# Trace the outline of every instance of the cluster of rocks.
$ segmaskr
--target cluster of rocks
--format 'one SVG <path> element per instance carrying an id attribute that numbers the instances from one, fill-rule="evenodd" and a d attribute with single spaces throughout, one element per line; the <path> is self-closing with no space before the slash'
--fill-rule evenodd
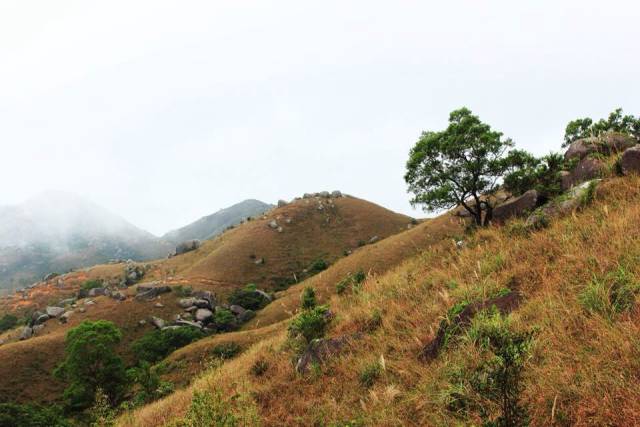
<path id="1" fill-rule="evenodd" d="M 193 291 L 190 296 L 185 297 L 178 300 L 178 304 L 183 311 L 175 316 L 171 323 L 153 315 L 150 319 L 150 323 L 158 329 L 176 328 L 183 327 L 192 327 L 207 332 L 214 332 L 224 330 L 232 330 L 255 317 L 255 311 L 236 305 L 218 304 L 217 300 L 214 294 L 208 291 Z M 216 313 L 223 311 L 230 313 L 234 317 L 230 323 L 226 318 L 224 324 L 216 324 Z M 254 290 L 259 294 L 270 302 L 271 296 L 260 290 Z M 139 325 L 145 325 L 147 320 L 141 320 Z"/>
<path id="2" fill-rule="evenodd" d="M 337 190 L 332 192 L 326 191 L 319 192 L 315 193 L 304 193 L 302 197 L 303 199 L 318 198 L 340 198 L 345 196 L 339 191 Z"/>
<path id="3" fill-rule="evenodd" d="M 61 323 L 67 323 L 68 321 L 74 313 L 77 308 L 81 313 L 86 310 L 82 307 L 78 307 L 76 298 L 68 298 L 61 301 L 55 305 L 47 306 L 44 311 L 36 310 L 38 311 L 33 312 L 27 325 L 22 328 L 19 337 L 20 340 L 25 340 L 39 334 L 44 329 L 47 322 L 53 319 L 57 319 Z M 85 303 L 85 305 L 90 305 L 94 303 L 91 301 Z"/>

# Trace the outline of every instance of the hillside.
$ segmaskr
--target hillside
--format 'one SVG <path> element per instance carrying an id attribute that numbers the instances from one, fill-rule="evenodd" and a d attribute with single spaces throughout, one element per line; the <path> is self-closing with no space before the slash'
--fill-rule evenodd
<path id="1" fill-rule="evenodd" d="M 210 239 L 220 234 L 228 228 L 235 226 L 250 217 L 260 216 L 274 206 L 257 200 L 250 199 L 241 202 L 227 208 L 222 209 L 210 215 L 203 217 L 192 223 L 175 230 L 169 232 L 162 236 L 162 239 L 176 244 L 189 240 L 205 240 Z"/>
<path id="2" fill-rule="evenodd" d="M 42 278 L 45 274 L 54 272 L 62 273 L 74 268 L 84 267 L 106 262 L 113 259 L 125 259 L 144 260 L 165 256 L 172 250 L 171 246 L 147 232 L 136 227 L 120 217 L 85 199 L 71 194 L 60 192 L 46 192 L 15 206 L 6 207 L 0 210 L 0 288 L 15 288 L 30 284 Z"/>
<path id="3" fill-rule="evenodd" d="M 505 295 L 505 289 L 521 294 L 519 307 L 494 326 L 533 332 L 531 354 L 524 364 L 522 402 L 529 409 L 532 425 L 639 425 L 638 389 L 640 320 L 638 308 L 613 315 L 586 299 L 598 283 L 606 283 L 614 277 L 639 277 L 640 241 L 633 230 L 640 219 L 640 177 L 614 178 L 600 185 L 590 206 L 555 220 L 547 228 L 529 233 L 522 233 L 523 220 L 514 220 L 508 227 L 492 227 L 464 236 L 462 247 L 448 238 L 421 248 L 418 255 L 383 274 L 370 274 L 359 291 L 324 298 L 335 314 L 327 335 L 335 343 L 347 341 L 347 345 L 306 374 L 296 374 L 291 361 L 292 350 L 287 345 L 286 320 L 264 328 L 231 334 L 227 339 L 242 344 L 245 352 L 221 365 L 214 365 L 190 387 L 120 418 L 119 426 L 161 426 L 188 411 L 195 391 L 207 391 L 228 404 L 223 411 L 232 411 L 244 420 L 262 419 L 262 425 L 382 425 L 479 425 L 481 410 L 493 412 L 497 409 L 472 387 L 473 372 L 483 368 L 487 353 L 464 328 L 452 335 L 450 343 L 431 359 L 420 358 L 426 347 L 453 306 Z M 470 328 L 475 333 L 493 324 L 481 317 Z M 189 355 L 202 341 L 180 350 L 174 357 Z M 261 376 L 251 372 L 257 363 L 266 367 Z"/>

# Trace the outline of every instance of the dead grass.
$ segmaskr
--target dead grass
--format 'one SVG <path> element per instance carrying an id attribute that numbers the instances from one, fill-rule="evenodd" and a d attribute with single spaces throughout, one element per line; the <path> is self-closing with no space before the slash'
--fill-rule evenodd
<path id="1" fill-rule="evenodd" d="M 336 336 L 360 330 L 376 309 L 382 314 L 382 327 L 356 341 L 352 348 L 306 376 L 294 374 L 284 331 L 287 322 L 273 324 L 272 328 L 280 328 L 231 361 L 206 373 L 189 388 L 120 418 L 120 425 L 159 426 L 187 411 L 193 389 L 221 389 L 229 396 L 236 392 L 250 392 L 264 425 L 328 425 L 347 422 L 389 426 L 459 425 L 480 424 L 479 413 L 456 414 L 446 408 L 452 373 L 472 368 L 481 356 L 473 343 L 463 338 L 452 343 L 432 363 L 424 364 L 417 357 L 422 346 L 434 335 L 440 319 L 455 302 L 488 297 L 504 287 L 520 289 L 525 301 L 510 317 L 515 328 L 537 331 L 531 357 L 526 364 L 523 400 L 528 406 L 534 426 L 563 425 L 640 425 L 640 313 L 637 308 L 612 320 L 588 312 L 579 304 L 578 295 L 594 275 L 604 275 L 623 264 L 636 279 L 640 278 L 640 203 L 640 177 L 612 179 L 602 184 L 592 205 L 583 211 L 554 221 L 549 228 L 524 236 L 510 236 L 507 228 L 490 228 L 465 238 L 465 249 L 457 249 L 448 238 L 419 248 L 423 251 L 400 266 L 383 273 L 370 275 L 359 292 L 330 297 L 330 303 L 337 316 L 329 335 Z M 383 362 L 384 369 L 371 388 L 362 388 L 358 376 L 363 367 L 377 360 Z M 254 378 L 248 371 L 257 359 L 265 360 L 269 367 L 264 376 Z"/>

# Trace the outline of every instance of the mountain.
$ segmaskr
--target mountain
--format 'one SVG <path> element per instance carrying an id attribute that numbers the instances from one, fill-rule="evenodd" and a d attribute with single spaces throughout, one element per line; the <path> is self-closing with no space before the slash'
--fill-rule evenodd
<path id="1" fill-rule="evenodd" d="M 0 208 L 0 287 L 13 288 L 29 284 L 50 272 L 64 272 L 70 269 L 88 266 L 114 259 L 128 259 L 143 260 L 164 256 L 171 251 L 170 245 L 147 232 L 136 227 L 120 217 L 97 205 L 79 196 L 63 192 L 49 191 L 32 198 L 21 204 Z"/>
<path id="2" fill-rule="evenodd" d="M 249 199 L 236 204 L 228 208 L 222 209 L 215 213 L 201 218 L 193 223 L 167 233 L 161 239 L 177 244 L 191 239 L 206 240 L 221 234 L 225 229 L 238 224 L 249 217 L 253 217 L 261 215 L 274 206 L 254 199 Z"/>

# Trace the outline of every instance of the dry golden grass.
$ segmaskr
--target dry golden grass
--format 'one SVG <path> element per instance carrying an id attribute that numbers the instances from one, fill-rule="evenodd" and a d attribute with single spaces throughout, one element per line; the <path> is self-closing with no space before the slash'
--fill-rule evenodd
<path id="1" fill-rule="evenodd" d="M 386 273 L 370 275 L 359 293 L 330 297 L 330 305 L 337 315 L 329 335 L 334 337 L 359 331 L 376 309 L 382 313 L 382 327 L 355 340 L 350 350 L 326 363 L 318 370 L 304 376 L 294 373 L 286 340 L 286 321 L 273 324 L 274 331 L 233 360 L 210 370 L 186 389 L 120 418 L 120 426 L 160 426 L 186 413 L 194 390 L 222 390 L 226 397 L 238 393 L 250 394 L 264 425 L 328 425 L 350 421 L 386 426 L 463 425 L 480 424 L 479 415 L 472 411 L 460 417 L 445 407 L 451 372 L 472 368 L 481 356 L 475 346 L 464 337 L 451 343 L 432 363 L 421 362 L 417 356 L 423 345 L 434 335 L 440 319 L 455 302 L 486 297 L 505 287 L 517 288 L 524 294 L 524 303 L 508 317 L 516 329 L 537 330 L 531 358 L 526 364 L 523 402 L 528 405 L 533 426 L 564 425 L 640 425 L 640 314 L 638 309 L 619 315 L 612 321 L 584 310 L 577 297 L 594 276 L 601 277 L 623 264 L 636 279 L 640 278 L 640 202 L 640 177 L 610 179 L 599 187 L 595 202 L 585 210 L 554 221 L 549 228 L 525 236 L 512 233 L 512 227 L 483 229 L 465 238 L 466 248 L 458 250 L 449 238 L 421 247 L 423 252 Z M 360 385 L 358 375 L 365 365 L 384 360 L 383 374 L 369 390 Z M 267 361 L 268 368 L 264 376 L 254 377 L 249 368 L 259 359 Z"/>

